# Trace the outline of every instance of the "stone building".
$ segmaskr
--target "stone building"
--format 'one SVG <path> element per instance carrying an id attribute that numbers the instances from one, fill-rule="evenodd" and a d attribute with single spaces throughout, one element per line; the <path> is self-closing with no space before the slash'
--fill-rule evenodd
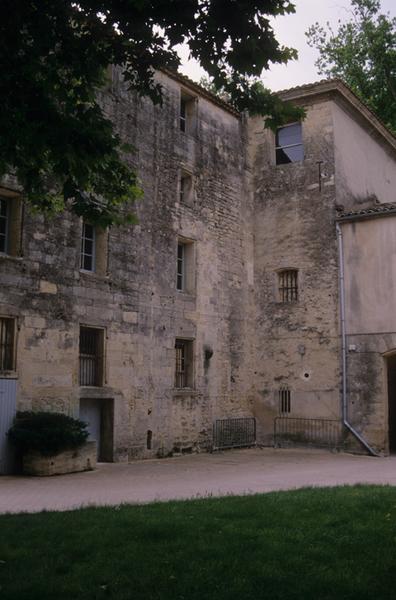
<path id="1" fill-rule="evenodd" d="M 213 423 L 221 418 L 237 428 L 240 419 L 255 417 L 258 443 L 274 444 L 274 426 L 294 428 L 291 433 L 301 441 L 329 435 L 325 428 L 336 422 L 338 440 L 386 453 L 393 445 L 395 413 L 387 394 L 396 387 L 396 326 L 393 304 L 396 294 L 392 256 L 396 249 L 396 205 L 392 205 L 396 181 L 396 140 L 377 118 L 340 81 L 327 81 L 283 92 L 283 96 L 307 107 L 306 120 L 279 129 L 276 135 L 264 128 L 262 119 L 241 114 L 181 75 L 158 73 L 165 94 L 162 108 L 130 94 L 115 69 L 110 89 L 103 92 L 102 103 L 124 140 L 136 147 L 128 159 L 138 171 L 145 198 L 135 206 L 140 223 L 103 231 L 67 213 L 51 220 L 31 214 L 11 177 L 3 182 L 0 194 L 0 473 L 6 466 L 5 432 L 16 409 L 58 410 L 88 420 L 92 436 L 98 440 L 99 460 L 116 461 L 209 449 L 213 446 Z"/>

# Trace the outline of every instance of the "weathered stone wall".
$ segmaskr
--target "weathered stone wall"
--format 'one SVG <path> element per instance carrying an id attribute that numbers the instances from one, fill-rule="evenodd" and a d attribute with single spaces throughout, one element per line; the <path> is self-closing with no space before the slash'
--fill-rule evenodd
<path id="1" fill-rule="evenodd" d="M 272 132 L 263 130 L 260 120 L 253 121 L 250 133 L 251 144 L 254 148 L 255 234 L 256 348 L 257 393 L 255 401 L 255 412 L 259 420 L 263 442 L 272 443 L 273 420 L 279 413 L 279 388 L 287 384 L 291 393 L 291 412 L 285 416 L 334 419 L 340 417 L 339 370 L 338 281 L 337 250 L 335 230 L 334 148 L 331 102 L 323 100 L 317 103 L 307 104 L 307 116 L 302 125 L 305 161 L 275 166 L 275 137 Z M 281 303 L 277 296 L 278 270 L 287 269 L 298 269 L 299 300 L 295 303 Z M 319 181 L 319 160 L 321 177 Z"/>
<path id="2" fill-rule="evenodd" d="M 105 274 L 84 273 L 79 270 L 81 223 L 70 215 L 49 220 L 25 212 L 23 227 L 23 257 L 1 257 L 0 313 L 18 317 L 17 366 L 19 381 L 18 408 L 51 409 L 78 415 L 80 398 L 97 398 L 114 402 L 114 459 L 119 460 L 140 456 L 164 455 L 175 449 L 187 451 L 206 447 L 211 444 L 212 424 L 215 418 L 250 415 L 251 390 L 253 383 L 251 310 L 253 259 L 251 232 L 252 206 L 248 188 L 249 173 L 245 155 L 246 137 L 244 121 L 202 97 L 196 99 L 196 135 L 184 134 L 179 128 L 180 84 L 164 75 L 158 75 L 164 86 L 164 106 L 130 96 L 116 72 L 113 83 L 102 99 L 103 105 L 125 141 L 132 143 L 136 151 L 126 158 L 137 168 L 145 196 L 136 207 L 140 224 L 111 229 L 108 235 L 108 268 Z M 79 325 L 105 328 L 105 379 L 103 388 L 80 388 L 78 377 Z M 179 337 L 194 340 L 194 390 L 174 390 L 175 340 Z M 195 268 L 195 289 L 190 293 L 176 291 L 176 256 L 178 235 L 194 242 Z M 178 193 L 178 178 L 181 169 L 187 169 L 194 178 L 194 191 L 190 203 L 180 204 Z M 147 431 L 152 431 L 151 450 L 147 449 Z M 204 360 L 205 348 L 213 352 L 212 358 Z"/>

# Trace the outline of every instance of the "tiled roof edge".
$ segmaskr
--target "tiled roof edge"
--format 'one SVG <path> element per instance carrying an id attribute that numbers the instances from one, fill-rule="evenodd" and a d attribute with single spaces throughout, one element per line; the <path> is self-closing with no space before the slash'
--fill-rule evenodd
<path id="1" fill-rule="evenodd" d="M 353 211 L 340 212 L 335 220 L 340 221 L 348 221 L 391 216 L 396 214 L 396 202 L 394 203 L 378 204 L 378 205 L 364 209 Z"/>

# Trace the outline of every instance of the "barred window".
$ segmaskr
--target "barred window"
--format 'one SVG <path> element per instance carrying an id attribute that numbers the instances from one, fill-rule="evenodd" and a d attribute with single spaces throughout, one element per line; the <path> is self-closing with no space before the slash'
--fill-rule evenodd
<path id="1" fill-rule="evenodd" d="M 281 386 L 278 392 L 279 404 L 279 411 L 280 415 L 284 415 L 290 413 L 291 411 L 291 394 L 290 390 L 287 385 L 283 385 L 285 386 Z"/>
<path id="2" fill-rule="evenodd" d="M 175 388 L 189 388 L 193 387 L 193 340 L 188 340 L 176 339 L 175 346 Z"/>
<path id="3" fill-rule="evenodd" d="M 278 272 L 278 283 L 279 301 L 286 303 L 293 303 L 298 301 L 298 269 L 290 269 Z"/>
<path id="4" fill-rule="evenodd" d="M 15 369 L 15 319 L 6 317 L 0 317 L 0 371 L 11 371 Z"/>
<path id="5" fill-rule="evenodd" d="M 302 161 L 304 158 L 304 151 L 302 141 L 302 130 L 301 123 L 294 123 L 278 128 L 276 134 L 276 165 Z"/>
<path id="6" fill-rule="evenodd" d="M 103 386 L 103 362 L 104 330 L 95 328 L 82 326 L 80 330 L 79 359 L 80 373 L 79 379 L 81 386 Z"/>

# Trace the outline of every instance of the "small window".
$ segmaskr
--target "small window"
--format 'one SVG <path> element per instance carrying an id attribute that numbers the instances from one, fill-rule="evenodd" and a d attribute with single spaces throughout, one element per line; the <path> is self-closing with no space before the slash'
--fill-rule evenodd
<path id="1" fill-rule="evenodd" d="M 179 389 L 186 388 L 193 388 L 193 341 L 191 340 L 176 339 L 175 346 L 175 387 Z"/>
<path id="2" fill-rule="evenodd" d="M 179 123 L 180 131 L 194 136 L 196 129 L 196 111 L 197 101 L 196 97 L 190 95 L 183 91 L 181 91 L 180 100 L 180 106 Z"/>
<path id="3" fill-rule="evenodd" d="M 87 272 L 93 272 L 102 275 L 106 275 L 107 271 L 107 244 L 108 232 L 100 228 L 86 222 L 82 222 L 81 241 L 80 264 L 80 270 Z"/>
<path id="4" fill-rule="evenodd" d="M 0 197 L 0 253 L 15 256 L 20 254 L 21 233 L 22 211 L 22 204 L 19 198 L 14 197 L 10 198 Z"/>
<path id="5" fill-rule="evenodd" d="M 194 293 L 194 242 L 183 240 L 178 240 L 177 249 L 177 262 L 176 285 L 176 289 L 181 292 Z"/>
<path id="6" fill-rule="evenodd" d="M 7 317 L 0 317 L 0 372 L 15 370 L 15 319 Z"/>
<path id="7" fill-rule="evenodd" d="M 298 270 L 294 269 L 290 269 L 278 272 L 278 293 L 280 302 L 289 303 L 294 303 L 298 301 Z"/>
<path id="8" fill-rule="evenodd" d="M 285 386 L 281 386 L 278 392 L 279 404 L 279 411 L 280 415 L 285 415 L 290 413 L 291 411 L 291 394 L 290 390 L 286 384 Z"/>
<path id="9" fill-rule="evenodd" d="M 81 386 L 103 386 L 103 374 L 104 370 L 103 366 L 104 360 L 103 352 L 104 342 L 104 330 L 96 328 L 81 326 L 80 331 L 79 358 L 80 375 L 79 380 Z"/>
<path id="10" fill-rule="evenodd" d="M 304 158 L 304 154 L 302 140 L 302 130 L 301 123 L 294 123 L 277 129 L 276 136 L 276 165 L 302 161 Z"/>
<path id="11" fill-rule="evenodd" d="M 179 200 L 180 204 L 191 205 L 193 197 L 193 179 L 190 173 L 182 170 L 180 173 L 179 184 Z"/>

